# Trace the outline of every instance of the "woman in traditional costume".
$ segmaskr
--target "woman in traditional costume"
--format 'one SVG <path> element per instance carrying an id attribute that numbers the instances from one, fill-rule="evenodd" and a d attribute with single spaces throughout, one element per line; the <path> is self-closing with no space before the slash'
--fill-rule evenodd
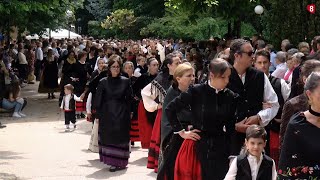
<path id="1" fill-rule="evenodd" d="M 145 107 L 148 112 L 153 112 L 157 111 L 157 116 L 156 116 L 152 132 L 149 150 L 148 157 L 148 161 L 147 168 L 153 169 L 156 173 L 158 170 L 158 162 L 160 151 L 160 129 L 162 110 L 162 106 L 165 97 L 169 88 L 172 84 L 173 76 L 174 71 L 181 61 L 179 57 L 175 54 L 172 53 L 167 55 L 162 65 L 162 70 L 153 81 L 146 86 L 141 92 L 142 97 L 143 101 Z"/>
<path id="2" fill-rule="evenodd" d="M 99 149 L 100 161 L 106 164 L 111 166 L 109 170 L 112 172 L 126 168 L 130 154 L 129 149 L 129 145 L 130 137 L 129 133 L 130 129 L 130 106 L 132 99 L 132 91 L 129 79 L 122 76 L 120 76 L 121 62 L 114 60 L 109 60 L 108 65 L 108 77 L 101 79 L 96 92 L 95 101 L 96 117 L 99 122 Z"/>
<path id="3" fill-rule="evenodd" d="M 204 84 L 200 84 L 190 88 L 187 92 L 182 93 L 168 105 L 165 110 L 168 118 L 172 126 L 174 134 L 179 134 L 184 140 L 178 153 L 175 164 L 174 175 L 174 180 L 220 180 L 224 178 L 229 168 L 229 156 L 233 154 L 238 154 L 238 152 L 234 152 L 233 143 L 235 131 L 235 116 L 238 96 L 230 90 L 226 88 L 231 74 L 231 66 L 225 60 L 219 59 L 215 59 L 210 62 L 209 67 L 210 74 L 208 82 Z M 192 113 L 192 120 L 191 125 L 193 126 L 191 130 L 187 130 L 179 121 L 178 115 L 186 106 L 190 106 Z"/>

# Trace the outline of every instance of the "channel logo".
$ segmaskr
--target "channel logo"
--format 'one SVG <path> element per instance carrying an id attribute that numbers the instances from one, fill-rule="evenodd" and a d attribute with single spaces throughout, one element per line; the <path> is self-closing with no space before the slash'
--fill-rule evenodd
<path id="1" fill-rule="evenodd" d="M 314 4 L 311 4 L 307 5 L 307 11 L 312 14 L 315 14 L 316 10 L 316 5 Z"/>

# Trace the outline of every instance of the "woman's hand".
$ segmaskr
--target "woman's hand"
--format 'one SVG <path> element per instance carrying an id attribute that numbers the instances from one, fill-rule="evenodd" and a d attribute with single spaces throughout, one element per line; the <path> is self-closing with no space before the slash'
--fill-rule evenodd
<path id="1" fill-rule="evenodd" d="M 247 125 L 246 122 L 248 118 L 245 118 L 245 119 L 235 124 L 235 129 L 237 132 L 246 133 L 246 129 L 251 125 Z"/>
<path id="2" fill-rule="evenodd" d="M 193 130 L 189 131 L 183 131 L 179 132 L 179 135 L 184 139 L 190 139 L 194 141 L 200 140 L 202 138 L 196 133 L 200 132 L 202 132 L 196 129 Z"/>
<path id="3" fill-rule="evenodd" d="M 162 104 L 160 102 L 157 107 L 157 109 L 162 109 Z"/>
<path id="4" fill-rule="evenodd" d="M 87 114 L 87 118 L 90 119 L 91 119 L 92 113 L 90 112 L 88 113 Z"/>

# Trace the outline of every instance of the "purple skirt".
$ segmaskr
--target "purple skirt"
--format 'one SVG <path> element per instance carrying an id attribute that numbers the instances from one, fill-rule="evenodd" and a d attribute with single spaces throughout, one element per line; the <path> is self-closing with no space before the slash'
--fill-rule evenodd
<path id="1" fill-rule="evenodd" d="M 129 142 L 126 144 L 118 144 L 120 145 L 109 144 L 105 146 L 99 145 L 99 150 L 100 162 L 102 162 L 105 164 L 118 167 L 122 167 L 123 168 L 127 166 L 128 164 L 128 160 L 130 155 L 129 148 Z"/>

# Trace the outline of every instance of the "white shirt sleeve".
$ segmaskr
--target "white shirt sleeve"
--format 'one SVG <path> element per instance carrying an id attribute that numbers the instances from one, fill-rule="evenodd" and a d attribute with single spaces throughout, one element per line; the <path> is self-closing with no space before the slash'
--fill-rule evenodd
<path id="1" fill-rule="evenodd" d="M 273 107 L 261 110 L 258 114 L 260 116 L 261 120 L 260 125 L 264 127 L 265 126 L 275 117 L 278 111 L 279 107 L 278 99 L 276 94 L 267 76 L 265 74 L 264 77 L 264 93 L 263 102 L 271 103 Z"/>
<path id="2" fill-rule="evenodd" d="M 274 160 L 273 159 L 272 173 L 272 180 L 277 180 L 277 173 Z"/>
<path id="3" fill-rule="evenodd" d="M 234 180 L 236 179 L 237 171 L 237 158 L 234 158 L 230 166 L 227 174 L 226 175 L 224 180 Z"/>
<path id="4" fill-rule="evenodd" d="M 285 102 L 287 100 L 289 96 L 291 91 L 291 86 L 290 88 L 289 84 L 286 83 L 286 80 L 285 82 L 282 78 L 281 81 L 281 90 L 282 96 Z"/>
<path id="5" fill-rule="evenodd" d="M 86 110 L 87 114 L 90 113 L 91 113 L 91 109 L 92 103 L 91 104 L 92 100 L 92 93 L 90 92 L 87 99 L 86 106 Z"/>
<path id="6" fill-rule="evenodd" d="M 83 101 L 79 98 L 81 97 L 79 97 L 75 95 L 74 94 L 74 99 L 75 101 L 79 101 L 81 102 Z"/>
<path id="7" fill-rule="evenodd" d="M 156 99 L 155 92 L 155 91 L 151 93 L 151 83 L 148 84 L 148 85 L 141 90 L 141 94 L 142 96 L 143 102 L 145 109 L 149 112 L 153 112 L 157 110 L 158 105 L 159 104 L 154 101 Z"/>
<path id="8" fill-rule="evenodd" d="M 136 68 L 134 72 L 133 76 L 138 77 L 142 76 L 141 75 L 140 71 L 142 70 L 140 68 Z"/>
<path id="9" fill-rule="evenodd" d="M 63 97 L 60 108 L 63 109 L 65 100 L 65 97 Z"/>

